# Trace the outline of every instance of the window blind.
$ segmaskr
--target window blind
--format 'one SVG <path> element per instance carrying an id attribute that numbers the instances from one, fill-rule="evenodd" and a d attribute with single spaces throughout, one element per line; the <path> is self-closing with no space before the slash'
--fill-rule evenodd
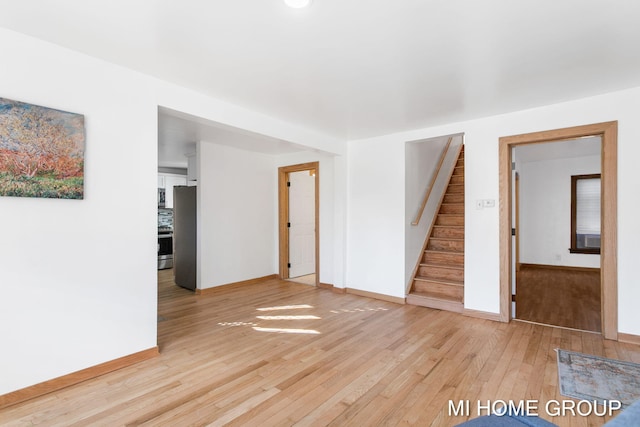
<path id="1" fill-rule="evenodd" d="M 600 235 L 600 215 L 601 209 L 600 202 L 601 182 L 601 178 L 592 178 L 590 179 L 581 179 L 577 180 L 576 185 L 576 234 L 583 234 Z"/>

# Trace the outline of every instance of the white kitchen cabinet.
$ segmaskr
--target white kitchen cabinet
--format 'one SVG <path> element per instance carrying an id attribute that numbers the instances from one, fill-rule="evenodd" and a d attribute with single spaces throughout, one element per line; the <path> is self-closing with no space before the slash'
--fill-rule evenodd
<path id="1" fill-rule="evenodd" d="M 159 188 L 165 188 L 165 208 L 173 208 L 173 186 L 183 186 L 187 185 L 187 177 L 183 175 L 167 174 L 158 174 L 158 184 Z"/>
<path id="2" fill-rule="evenodd" d="M 166 194 L 166 208 L 173 208 L 173 186 L 183 186 L 187 185 L 187 180 L 186 176 L 176 176 L 168 175 L 165 176 Z"/>

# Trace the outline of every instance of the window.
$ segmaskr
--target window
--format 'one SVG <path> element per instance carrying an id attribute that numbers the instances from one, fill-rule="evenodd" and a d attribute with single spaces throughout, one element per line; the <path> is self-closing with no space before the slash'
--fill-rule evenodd
<path id="1" fill-rule="evenodd" d="M 600 231 L 601 207 L 601 174 L 571 176 L 571 253 L 596 254 L 600 254 L 600 242 L 601 238 Z"/>

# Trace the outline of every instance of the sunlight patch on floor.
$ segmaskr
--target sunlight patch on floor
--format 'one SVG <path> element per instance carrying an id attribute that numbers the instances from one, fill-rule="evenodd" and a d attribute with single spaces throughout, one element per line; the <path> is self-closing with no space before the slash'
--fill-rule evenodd
<path id="1" fill-rule="evenodd" d="M 220 323 L 216 323 L 220 326 L 255 326 L 258 324 L 251 322 L 218 322 Z"/>
<path id="2" fill-rule="evenodd" d="M 278 306 L 262 308 L 258 308 L 257 311 L 270 311 L 280 310 L 301 309 L 306 309 L 313 308 L 313 306 L 306 304 L 302 304 L 300 305 L 296 305 Z"/>

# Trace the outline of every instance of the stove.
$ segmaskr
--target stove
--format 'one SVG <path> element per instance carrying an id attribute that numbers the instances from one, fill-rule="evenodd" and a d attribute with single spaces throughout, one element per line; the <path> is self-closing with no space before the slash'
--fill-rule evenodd
<path id="1" fill-rule="evenodd" d="M 172 227 L 160 226 L 158 228 L 158 270 L 164 269 L 168 269 L 173 267 L 173 231 Z"/>

